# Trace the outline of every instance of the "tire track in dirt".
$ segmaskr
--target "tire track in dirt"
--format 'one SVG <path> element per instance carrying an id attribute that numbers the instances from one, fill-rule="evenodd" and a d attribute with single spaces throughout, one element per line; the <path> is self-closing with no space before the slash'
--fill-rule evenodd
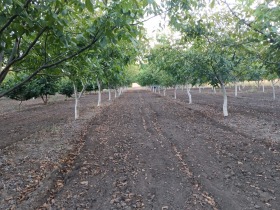
<path id="1" fill-rule="evenodd" d="M 137 92 L 127 92 L 95 118 L 90 123 L 85 143 L 69 172 L 62 180 L 62 186 L 59 190 L 44 206 L 54 209 L 96 209 L 100 210 L 137 209 L 161 210 L 218 209 L 234 210 L 239 209 L 269 209 L 268 204 L 275 208 L 278 201 L 273 199 L 279 195 L 277 189 L 277 179 L 272 181 L 266 172 L 261 174 L 255 168 L 262 170 L 280 170 L 280 168 L 271 168 L 277 157 L 271 156 L 258 145 L 253 148 L 250 140 L 227 130 L 192 110 L 183 107 L 172 101 L 146 91 Z M 269 157 L 273 162 L 269 165 Z"/>
<path id="2" fill-rule="evenodd" d="M 187 176 L 189 180 L 192 185 L 192 202 L 196 209 L 202 208 L 205 209 L 211 208 L 215 210 L 219 210 L 217 204 L 215 200 L 207 191 L 203 190 L 199 183 L 195 178 L 188 164 L 182 157 L 182 155 L 175 143 L 166 138 L 161 131 L 161 128 L 158 123 L 157 116 L 157 112 L 155 112 L 152 108 L 149 102 L 144 103 L 146 102 L 145 101 L 141 95 L 141 99 L 140 100 L 142 104 L 148 106 L 149 114 L 149 116 L 153 116 L 151 120 L 153 129 L 154 129 L 161 140 L 158 140 L 162 146 L 163 147 L 164 147 L 162 142 L 166 142 L 172 149 L 173 154 L 176 158 L 180 166 L 180 170 Z M 197 206 L 199 204 L 202 206 Z M 142 117 L 143 119 L 143 114 Z"/>
<path id="3" fill-rule="evenodd" d="M 162 130 L 167 138 L 179 142 L 176 136 L 182 136 L 175 134 L 183 130 L 188 130 L 195 139 L 190 139 L 192 150 L 186 150 L 193 154 L 187 154 L 185 158 L 190 159 L 192 168 L 197 176 L 204 175 L 200 178 L 202 185 L 206 184 L 208 189 L 218 200 L 219 204 L 223 203 L 223 208 L 230 209 L 254 209 L 256 208 L 267 209 L 271 206 L 276 206 L 275 198 L 278 193 L 276 189 L 278 185 L 279 176 L 276 175 L 279 167 L 279 154 L 274 148 L 279 146 L 279 144 L 268 150 L 264 149 L 263 143 L 253 141 L 220 125 L 212 120 L 197 114 L 198 110 L 190 109 L 188 105 L 169 99 L 169 106 L 163 103 L 161 108 L 166 110 L 166 113 L 172 113 L 172 114 L 164 116 L 170 120 L 165 120 L 162 116 L 160 125 L 164 125 L 172 119 L 175 125 L 171 130 L 166 128 Z M 181 111 L 176 109 L 176 104 L 180 104 L 184 106 Z M 157 107 L 153 101 L 152 107 L 159 112 L 162 112 Z M 209 155 L 208 160 L 198 156 L 206 156 L 207 153 Z M 201 164 L 204 166 L 194 168 L 193 163 L 199 166 Z M 211 172 L 211 165 L 217 172 Z M 208 166 L 203 163 L 204 161 L 212 164 Z M 195 130 L 191 133 L 191 127 Z M 229 188 L 223 189 L 225 185 Z M 214 174 L 220 174 L 219 176 Z"/>
<path id="4" fill-rule="evenodd" d="M 279 122 L 279 119 L 274 116 L 274 118 L 266 116 L 263 121 L 263 118 L 259 116 L 252 119 L 250 117 L 253 112 L 255 117 L 256 113 L 251 111 L 249 112 L 235 111 L 235 114 L 227 118 L 221 117 L 221 112 L 217 111 L 217 106 L 213 105 L 206 104 L 205 102 L 197 104 L 187 105 L 185 100 L 179 99 L 175 101 L 169 98 L 165 98 L 185 108 L 188 107 L 189 110 L 193 110 L 198 116 L 205 118 L 214 126 L 230 132 L 234 134 L 243 136 L 245 138 L 250 138 L 265 146 L 267 149 L 273 153 L 278 153 L 280 150 L 280 145 L 274 143 L 279 141 L 280 138 L 278 132 L 277 126 L 278 127 L 277 119 Z M 240 128 L 240 119 L 244 121 L 244 120 L 249 122 L 247 123 L 255 129 L 252 133 L 252 129 L 243 129 L 247 127 L 243 125 Z M 270 124 L 273 126 L 262 128 L 259 124 Z M 273 118 L 275 122 L 271 122 Z M 242 113 L 246 115 L 244 117 Z M 261 132 L 265 130 L 265 133 Z M 267 133 L 270 133 L 268 136 Z M 271 129 L 273 132 L 271 133 Z"/>
<path id="5" fill-rule="evenodd" d="M 171 160 L 154 140 L 155 134 L 152 129 L 148 132 L 142 127 L 143 123 L 140 113 L 141 109 L 136 93 L 127 93 L 119 100 L 107 109 L 100 118 L 94 119 L 84 147 L 74 165 L 74 170 L 64 179 L 63 186 L 60 190 L 45 206 L 47 205 L 54 209 L 66 208 L 67 209 L 80 208 L 104 210 L 113 209 L 185 209 L 185 200 L 190 196 L 189 185 L 180 175 L 180 171 L 173 167 L 175 160 Z M 145 129 L 150 130 L 149 121 L 146 117 L 147 127 Z M 94 124 L 98 124 L 97 128 Z"/>

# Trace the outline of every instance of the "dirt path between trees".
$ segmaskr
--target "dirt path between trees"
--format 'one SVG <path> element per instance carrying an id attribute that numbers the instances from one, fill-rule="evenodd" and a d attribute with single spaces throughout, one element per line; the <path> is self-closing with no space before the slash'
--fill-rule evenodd
<path id="1" fill-rule="evenodd" d="M 45 209 L 96 209 L 100 210 L 117 209 L 172 209 L 176 210 L 187 209 L 278 209 L 280 203 L 279 199 L 280 180 L 279 143 L 275 143 L 269 147 L 261 142 L 247 136 L 242 135 L 236 130 L 224 123 L 217 120 L 212 120 L 203 112 L 181 103 L 146 91 L 135 91 L 125 93 L 119 100 L 103 110 L 102 114 L 92 120 L 89 126 L 84 145 L 76 159 L 72 162 L 71 169 L 65 171 L 59 179 L 61 184 L 52 190 L 52 194 L 40 208 Z"/>

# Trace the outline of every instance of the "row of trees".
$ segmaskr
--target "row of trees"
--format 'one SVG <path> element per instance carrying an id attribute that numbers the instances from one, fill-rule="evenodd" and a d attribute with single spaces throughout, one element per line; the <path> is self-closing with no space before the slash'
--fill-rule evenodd
<path id="1" fill-rule="evenodd" d="M 234 4 L 230 5 L 225 1 L 213 1 L 209 4 L 202 5 L 199 10 L 194 9 L 191 14 L 187 11 L 182 10 L 175 20 L 171 18 L 170 23 L 174 30 L 180 31 L 182 38 L 176 42 L 170 37 L 165 37 L 158 39 L 159 44 L 149 51 L 146 64 L 142 65 L 142 70 L 139 79 L 140 84 L 145 85 L 158 85 L 167 87 L 172 86 L 176 89 L 176 85 L 186 85 L 190 103 L 192 103 L 190 91 L 190 87 L 194 85 L 209 84 L 215 87 L 219 86 L 222 90 L 224 99 L 223 110 L 224 116 L 228 116 L 227 103 L 226 84 L 231 83 L 236 84 L 241 81 L 250 81 L 271 80 L 274 89 L 275 80 L 279 79 L 280 73 L 280 6 L 278 1 L 264 1 L 258 4 L 254 1 L 238 1 Z M 211 10 L 215 7 L 217 12 Z"/>
<path id="2" fill-rule="evenodd" d="M 130 83 L 132 78 L 129 70 L 137 58 L 139 43 L 143 38 L 144 33 L 142 21 L 145 15 L 157 11 L 156 2 L 149 0 L 135 0 L 131 1 L 123 0 L 116 1 L 112 0 L 51 0 L 38 1 L 34 0 L 19 0 L 15 1 L 5 0 L 0 2 L 0 97 L 7 96 L 21 101 L 40 96 L 46 103 L 48 95 L 60 92 L 69 96 L 73 94 L 75 98 L 75 118 L 78 118 L 78 112 L 79 100 L 83 92 L 87 89 L 97 87 L 99 91 L 99 105 L 101 100 L 101 89 L 117 89 Z"/>

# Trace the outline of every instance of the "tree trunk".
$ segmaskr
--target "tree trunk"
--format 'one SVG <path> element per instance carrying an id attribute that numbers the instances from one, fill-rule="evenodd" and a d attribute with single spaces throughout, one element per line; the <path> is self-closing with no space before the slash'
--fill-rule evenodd
<path id="1" fill-rule="evenodd" d="M 75 102 L 75 108 L 74 106 L 75 112 L 75 120 L 79 118 L 79 98 L 76 85 L 74 84 L 73 83 L 74 88 L 74 92 Z"/>
<path id="2" fill-rule="evenodd" d="M 214 93 L 216 94 L 216 88 L 214 87 L 212 87 Z"/>
<path id="3" fill-rule="evenodd" d="M 177 99 L 177 86 L 175 86 L 174 93 L 174 99 Z"/>
<path id="4" fill-rule="evenodd" d="M 235 84 L 235 97 L 237 97 L 238 92 L 237 83 L 235 82 L 234 86 Z"/>
<path id="5" fill-rule="evenodd" d="M 3 49 L 0 53 L 0 73 L 2 69 L 2 66 L 4 58 L 4 51 Z M 3 46 L 2 45 L 2 47 L 3 47 Z"/>
<path id="6" fill-rule="evenodd" d="M 199 93 L 201 93 L 201 86 L 199 86 Z"/>
<path id="7" fill-rule="evenodd" d="M 109 95 L 109 101 L 111 101 L 111 89 L 109 87 L 108 91 Z"/>
<path id="8" fill-rule="evenodd" d="M 47 95 L 41 95 L 41 99 L 43 100 L 44 105 L 46 105 L 48 101 L 48 99 Z M 45 97 L 44 98 L 44 96 L 45 96 Z"/>
<path id="9" fill-rule="evenodd" d="M 277 99 L 276 98 L 275 91 L 275 84 L 273 80 L 271 80 L 272 87 L 273 95 L 273 100 Z"/>
<path id="10" fill-rule="evenodd" d="M 75 103 L 75 120 L 79 118 L 79 111 L 80 99 L 83 94 L 83 93 L 85 90 L 85 84 L 82 82 L 83 89 L 82 90 L 79 95 L 78 92 L 78 91 L 76 86 L 74 82 L 73 85 L 74 89 Z"/>
<path id="11" fill-rule="evenodd" d="M 117 98 L 117 89 L 115 87 L 115 98 Z"/>
<path id="12" fill-rule="evenodd" d="M 226 90 L 224 83 L 221 84 L 221 85 L 223 96 L 223 113 L 224 117 L 227 117 L 228 115 L 227 99 L 227 95 Z"/>
<path id="13" fill-rule="evenodd" d="M 191 86 L 192 85 L 187 85 L 186 87 L 189 100 L 189 104 L 192 104 L 192 96 L 190 92 Z"/>
<path id="14" fill-rule="evenodd" d="M 101 84 L 97 78 L 98 93 L 98 102 L 97 106 L 100 106 L 101 104 Z"/>
<path id="15" fill-rule="evenodd" d="M 19 111 L 21 111 L 21 105 L 23 101 L 21 100 L 19 104 Z"/>
<path id="16" fill-rule="evenodd" d="M 262 86 L 262 92 L 265 92 L 265 88 L 263 83 Z"/>
<path id="17" fill-rule="evenodd" d="M 120 87 L 118 92 L 118 96 L 120 96 L 122 93 L 122 88 Z"/>
<path id="18" fill-rule="evenodd" d="M 164 88 L 163 93 L 165 97 L 166 95 L 166 88 Z"/>

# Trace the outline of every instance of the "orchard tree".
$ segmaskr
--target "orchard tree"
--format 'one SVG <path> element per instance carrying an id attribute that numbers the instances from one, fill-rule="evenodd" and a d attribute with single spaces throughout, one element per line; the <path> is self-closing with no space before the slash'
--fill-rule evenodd
<path id="1" fill-rule="evenodd" d="M 67 62 L 63 65 L 62 70 L 63 74 L 68 77 L 71 82 L 72 82 L 73 88 L 73 92 L 75 99 L 75 104 L 74 108 L 75 114 L 75 119 L 79 119 L 79 113 L 80 99 L 84 92 L 86 88 L 87 83 L 89 83 L 90 76 L 90 72 L 89 71 L 90 67 L 87 62 L 82 58 L 81 57 L 71 60 L 71 62 Z"/>
<path id="2" fill-rule="evenodd" d="M 67 77 L 63 78 L 62 78 L 59 83 L 58 88 L 58 92 L 61 94 L 66 96 L 66 99 L 71 97 L 72 97 L 73 93 L 74 95 L 73 82 Z"/>
<path id="3" fill-rule="evenodd" d="M 131 39 L 141 35 L 142 22 L 140 20 L 145 14 L 154 12 L 157 8 L 155 1 L 141 0 L 129 1 L 125 0 L 115 1 L 103 1 L 99 0 L 95 1 L 88 0 L 82 1 L 73 0 L 63 1 L 59 0 L 45 1 L 18 0 L 20 1 L 1 1 L 0 6 L 0 83 L 1 85 L 10 71 L 26 71 L 28 68 L 28 74 L 20 81 L 8 90 L 0 93 L 1 97 L 17 88 L 37 75 L 38 73 L 50 68 L 55 67 L 68 61 L 69 63 L 75 56 L 84 56 L 83 52 L 96 47 L 100 48 L 107 43 L 113 42 L 124 37 Z"/>
<path id="4" fill-rule="evenodd" d="M 15 100 L 20 101 L 19 108 L 20 110 L 20 107 L 23 101 L 26 101 L 30 99 L 39 97 L 39 95 L 38 84 L 34 80 L 24 85 L 20 88 L 17 88 L 15 89 L 6 96 L 8 97 Z M 21 74 L 14 75 L 10 74 L 6 81 L 2 84 L 2 90 L 4 91 L 9 88 L 14 86 L 18 81 L 22 79 L 25 75 Z"/>

